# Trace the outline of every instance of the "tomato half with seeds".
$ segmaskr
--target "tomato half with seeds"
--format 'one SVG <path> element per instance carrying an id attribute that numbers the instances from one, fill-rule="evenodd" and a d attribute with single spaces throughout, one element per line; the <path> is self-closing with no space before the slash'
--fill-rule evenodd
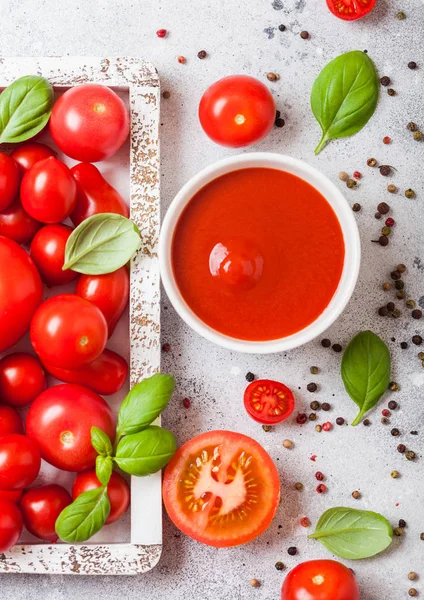
<path id="1" fill-rule="evenodd" d="M 216 547 L 229 547 L 247 543 L 261 534 L 270 524 L 276 512 L 280 497 L 280 483 L 277 470 L 272 460 L 263 447 L 250 437 L 230 431 L 212 431 L 200 435 L 183 445 L 176 453 L 166 468 L 163 484 L 163 500 L 169 516 L 173 522 L 182 532 L 201 543 Z"/>
<path id="2" fill-rule="evenodd" d="M 252 382 L 246 389 L 244 395 L 244 403 L 246 410 L 251 417 L 259 423 L 272 425 L 282 422 L 290 416 L 294 409 L 294 396 L 290 389 L 282 383 L 271 380 L 258 380 Z"/>
<path id="3" fill-rule="evenodd" d="M 351 21 L 359 19 L 367 15 L 374 9 L 377 0 L 327 0 L 327 5 L 329 9 L 334 15 L 343 20 Z"/>
<path id="4" fill-rule="evenodd" d="M 281 600 L 359 600 L 360 596 L 358 584 L 352 571 L 341 563 L 331 560 L 312 560 L 300 564 L 290 571 L 287 576 L 282 587 Z"/>

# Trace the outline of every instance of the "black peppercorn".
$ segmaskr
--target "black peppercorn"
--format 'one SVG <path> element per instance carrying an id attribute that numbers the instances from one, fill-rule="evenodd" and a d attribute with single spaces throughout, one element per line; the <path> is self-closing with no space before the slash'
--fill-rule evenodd
<path id="1" fill-rule="evenodd" d="M 400 279 L 399 279 L 395 281 L 395 286 L 396 290 L 403 290 L 405 285 L 404 282 Z"/>
<path id="2" fill-rule="evenodd" d="M 341 345 L 336 343 L 337 344 L 333 344 L 332 347 L 333 351 L 338 353 L 342 351 L 342 347 Z"/>
<path id="3" fill-rule="evenodd" d="M 336 420 L 336 424 L 340 426 L 344 425 L 345 421 L 346 420 L 342 417 L 338 417 Z"/>
<path id="4" fill-rule="evenodd" d="M 320 409 L 321 408 L 321 404 L 317 401 L 312 401 L 310 404 L 310 408 L 315 411 Z"/>
<path id="5" fill-rule="evenodd" d="M 414 61 L 410 61 L 408 64 L 408 68 L 412 70 L 416 69 L 417 67 L 417 63 Z"/>
<path id="6" fill-rule="evenodd" d="M 361 205 L 358 203 L 354 203 L 352 207 L 352 210 L 355 212 L 359 212 L 361 209 Z"/>
<path id="7" fill-rule="evenodd" d="M 391 400 L 390 402 L 389 400 L 388 406 L 390 410 L 396 410 L 398 406 L 398 404 L 395 400 Z"/>
<path id="8" fill-rule="evenodd" d="M 417 320 L 422 318 L 422 311 L 418 309 L 414 309 L 411 313 L 412 318 L 417 319 Z"/>
<path id="9" fill-rule="evenodd" d="M 328 339 L 326 338 L 321 341 L 321 345 L 325 348 L 329 348 L 331 345 L 331 341 Z"/>
<path id="10" fill-rule="evenodd" d="M 285 566 L 282 562 L 281 563 L 280 561 L 275 563 L 275 568 L 279 571 L 280 571 L 284 570 Z"/>
<path id="11" fill-rule="evenodd" d="M 331 409 L 331 405 L 329 403 L 325 402 L 321 405 L 322 410 L 327 412 L 328 411 Z"/>
<path id="12" fill-rule="evenodd" d="M 316 391 L 318 387 L 317 384 L 312 382 L 307 385 L 307 390 L 310 392 L 314 392 Z"/>
<path id="13" fill-rule="evenodd" d="M 285 124 L 285 120 L 282 118 L 277 118 L 275 122 L 275 125 L 280 128 L 282 128 Z"/>
<path id="14" fill-rule="evenodd" d="M 383 215 L 388 213 L 390 211 L 390 207 L 387 203 L 383 202 L 382 202 L 378 204 L 377 209 L 379 213 Z"/>
<path id="15" fill-rule="evenodd" d="M 203 59 L 206 58 L 207 54 L 208 53 L 204 50 L 202 50 L 198 52 L 197 56 L 199 59 Z"/>
<path id="16" fill-rule="evenodd" d="M 400 518 L 398 525 L 399 527 L 404 528 L 406 527 L 406 523 L 405 520 L 401 519 Z"/>
<path id="17" fill-rule="evenodd" d="M 251 372 L 250 371 L 246 374 L 245 379 L 249 382 L 253 382 L 255 378 L 255 375 Z"/>
<path id="18" fill-rule="evenodd" d="M 395 304 L 392 302 L 388 302 L 386 306 L 389 312 L 392 312 L 395 308 Z"/>
<path id="19" fill-rule="evenodd" d="M 295 556 L 297 553 L 297 548 L 295 547 L 289 547 L 288 550 L 288 554 L 291 556 Z"/>
<path id="20" fill-rule="evenodd" d="M 420 534 L 420 539 L 423 540 L 424 540 L 424 532 Z"/>
<path id="21" fill-rule="evenodd" d="M 396 271 L 392 271 L 390 276 L 392 280 L 396 281 L 401 279 L 401 273 L 399 271 L 395 270 Z M 399 289 L 398 287 L 397 289 Z"/>
<path id="22" fill-rule="evenodd" d="M 397 447 L 397 451 L 402 454 L 405 453 L 406 450 L 406 446 L 403 444 L 399 444 Z"/>
<path id="23" fill-rule="evenodd" d="M 391 81 L 389 77 L 388 76 L 384 76 L 380 78 L 380 84 L 386 87 L 389 85 L 390 85 Z"/>
<path id="24" fill-rule="evenodd" d="M 301 31 L 300 33 L 300 37 L 305 40 L 309 38 L 309 32 L 307 31 Z"/>
<path id="25" fill-rule="evenodd" d="M 398 437 L 400 435 L 400 431 L 396 428 L 393 428 L 391 431 L 391 435 L 395 437 Z"/>
<path id="26" fill-rule="evenodd" d="M 379 168 L 380 174 L 384 176 L 387 176 L 391 174 L 391 167 L 388 165 L 381 165 Z"/>
<path id="27" fill-rule="evenodd" d="M 390 422 L 390 420 L 386 417 L 382 417 L 381 419 L 381 423 L 385 425 L 389 424 Z"/>
<path id="28" fill-rule="evenodd" d="M 396 298 L 400 299 L 404 299 L 406 294 L 404 290 L 400 290 L 396 292 Z"/>
<path id="29" fill-rule="evenodd" d="M 279 31 L 281 31 L 282 32 L 286 30 L 286 26 L 284 24 L 280 24 L 278 27 Z"/>
<path id="30" fill-rule="evenodd" d="M 275 119 L 276 119 L 280 118 L 281 114 L 282 113 L 278 110 L 276 110 L 276 114 Z"/>
<path id="31" fill-rule="evenodd" d="M 394 96 L 396 93 L 394 89 L 392 88 L 388 88 L 387 92 L 389 96 Z"/>
<path id="32" fill-rule="evenodd" d="M 317 415 L 314 413 L 310 413 L 309 416 L 309 420 L 311 421 L 315 421 L 317 419 Z"/>
<path id="33" fill-rule="evenodd" d="M 388 311 L 387 307 L 384 306 L 379 308 L 378 313 L 379 315 L 385 317 L 389 314 L 389 309 Z"/>
<path id="34" fill-rule="evenodd" d="M 269 432 L 273 431 L 273 427 L 270 425 L 262 425 L 262 428 L 264 432 Z"/>
<path id="35" fill-rule="evenodd" d="M 419 335 L 414 335 L 412 338 L 412 340 L 413 344 L 417 345 L 421 345 L 423 341 L 423 338 Z"/>
<path id="36" fill-rule="evenodd" d="M 408 344 L 405 342 L 401 342 L 400 345 L 401 349 L 406 349 L 408 348 Z"/>
<path id="37" fill-rule="evenodd" d="M 369 419 L 365 419 L 363 422 L 364 427 L 365 426 L 369 426 L 371 423 Z"/>

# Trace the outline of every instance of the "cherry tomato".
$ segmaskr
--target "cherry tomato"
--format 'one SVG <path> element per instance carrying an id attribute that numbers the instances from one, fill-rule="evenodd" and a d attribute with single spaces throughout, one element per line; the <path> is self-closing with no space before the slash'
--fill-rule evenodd
<path id="1" fill-rule="evenodd" d="M 69 471 L 80 472 L 95 467 L 96 453 L 91 444 L 91 427 L 96 426 L 103 430 L 113 441 L 115 434 L 115 422 L 111 409 L 104 399 L 92 391 L 82 386 L 74 384 L 61 384 L 48 389 L 39 396 L 30 407 L 26 423 L 27 435 L 38 444 L 41 451 L 42 458 L 57 468 Z"/>
<path id="2" fill-rule="evenodd" d="M 34 164 L 26 173 L 23 178 L 20 191 L 22 204 L 27 213 L 35 219 L 44 223 L 58 223 L 66 219 L 74 209 L 77 197 L 76 183 L 68 167 L 62 162 L 51 156 Z"/>
<path id="3" fill-rule="evenodd" d="M 13 240 L 19 244 L 25 244 L 29 243 L 40 228 L 42 224 L 31 217 L 23 208 L 19 198 L 17 197 L 8 208 L 0 213 L 0 236 L 3 236 Z"/>
<path id="4" fill-rule="evenodd" d="M 370 13 L 374 8 L 377 0 L 327 0 L 327 5 L 330 11 L 340 19 L 350 21 L 359 19 Z"/>
<path id="5" fill-rule="evenodd" d="M 24 430 L 22 420 L 20 416 L 16 410 L 10 406 L 0 405 L 0 438 L 6 435 L 16 433 L 22 434 Z"/>
<path id="6" fill-rule="evenodd" d="M 278 507 L 280 496 L 280 484 L 277 470 L 269 455 L 256 441 L 244 435 L 228 431 L 213 431 L 199 435 L 179 448 L 166 469 L 163 484 L 163 497 L 165 506 L 169 516 L 175 525 L 185 534 L 202 543 L 217 547 L 226 547 L 239 545 L 250 541 L 262 533 L 270 524 Z"/>
<path id="7" fill-rule="evenodd" d="M 17 342 L 28 331 L 33 314 L 43 298 L 43 286 L 37 270 L 29 255 L 15 241 L 0 236 L 0 352 L 6 350 Z"/>
<path id="8" fill-rule="evenodd" d="M 55 529 L 55 525 L 56 521 L 63 509 L 67 507 L 72 502 L 72 498 L 66 489 L 59 485 L 53 484 L 32 488 L 25 492 L 20 503 L 20 507 L 24 523 L 27 530 L 36 537 L 49 542 L 56 542 L 58 538 Z"/>
<path id="9" fill-rule="evenodd" d="M 124 478 L 118 473 L 114 471 L 108 484 L 108 496 L 111 506 L 110 513 L 105 524 L 110 524 L 116 521 L 125 513 L 129 506 L 130 502 L 130 489 L 128 484 Z M 98 488 L 101 484 L 97 477 L 94 469 L 89 471 L 84 472 L 77 475 L 72 488 L 72 499 L 75 500 L 81 493 Z"/>
<path id="10" fill-rule="evenodd" d="M 127 377 L 128 371 L 128 365 L 125 359 L 115 352 L 106 348 L 99 357 L 86 366 L 76 370 L 70 370 L 62 369 L 46 364 L 46 370 L 53 376 L 59 380 L 69 383 L 76 383 L 87 387 L 101 395 L 110 395 L 115 393 L 121 389 Z"/>
<path id="11" fill-rule="evenodd" d="M 280 382 L 269 380 L 256 380 L 247 386 L 244 395 L 244 405 L 247 412 L 253 419 L 262 424 L 275 424 L 286 420 L 292 413 L 294 409 L 294 396 L 290 389 Z"/>
<path id="12" fill-rule="evenodd" d="M 95 214 L 102 213 L 116 213 L 128 218 L 129 216 L 129 210 L 127 205 L 122 197 L 104 178 L 98 169 L 94 165 L 87 163 L 81 163 L 74 166 L 71 171 L 77 183 L 77 190 L 78 190 L 76 207 L 71 215 L 71 219 L 75 226 L 79 225 L 83 221 L 87 218 Z"/>
<path id="13" fill-rule="evenodd" d="M 38 358 L 26 353 L 14 353 L 3 357 L 0 361 L 0 399 L 9 404 L 16 407 L 22 407 L 31 403 L 37 396 L 43 392 L 46 387 L 46 379 L 44 370 Z"/>
<path id="14" fill-rule="evenodd" d="M 16 504 L 8 500 L 0 500 L 0 552 L 6 552 L 17 543 L 21 534 L 23 525 L 22 517 L 20 511 L 16 505 Z"/>
<path id="15" fill-rule="evenodd" d="M 34 481 L 38 474 L 40 469 L 41 463 L 40 451 L 36 443 L 27 436 L 20 434 L 9 434 L 0 438 L 0 489 L 7 490 L 17 490 L 29 486 Z"/>
<path id="16" fill-rule="evenodd" d="M 13 201 L 18 194 L 20 178 L 19 168 L 16 162 L 9 156 L 4 153 L 0 152 L 0 211 L 5 210 Z"/>
<path id="17" fill-rule="evenodd" d="M 250 145 L 264 138 L 270 131 L 274 124 L 276 113 L 275 101 L 269 89 L 260 81 L 252 77 L 244 75 L 236 75 L 222 78 L 210 86 L 202 96 L 199 107 L 199 119 L 205 133 L 216 143 L 225 146 L 236 148 Z"/>
<path id="18" fill-rule="evenodd" d="M 112 273 L 101 275 L 82 275 L 78 281 L 75 293 L 89 301 L 99 308 L 107 321 L 109 338 L 112 334 L 128 303 L 129 298 L 130 280 L 127 267 L 124 266 Z"/>
<path id="19" fill-rule="evenodd" d="M 66 369 L 78 369 L 97 359 L 106 347 L 108 332 L 106 320 L 100 310 L 90 302 L 78 296 L 70 294 L 60 294 L 45 301 L 36 312 L 32 320 L 30 331 L 30 336 L 33 347 L 42 361 L 53 366 Z"/>
<path id="20" fill-rule="evenodd" d="M 55 103 L 50 120 L 50 133 L 57 146 L 68 156 L 82 162 L 97 162 L 108 158 L 115 154 L 124 143 L 129 133 L 129 113 L 122 99 L 110 88 L 96 84 L 84 84 L 68 89 Z"/>
<path id="21" fill-rule="evenodd" d="M 17 503 L 20 501 L 23 491 L 24 490 L 0 490 L 0 502 L 6 500 L 12 502 Z"/>
<path id="22" fill-rule="evenodd" d="M 26 142 L 17 147 L 10 155 L 17 163 L 22 177 L 34 164 L 51 156 L 56 156 L 55 151 L 42 143 L 34 142 Z"/>
<path id="23" fill-rule="evenodd" d="M 69 226 L 59 224 L 45 226 L 35 235 L 30 248 L 30 254 L 43 280 L 49 287 L 67 284 L 75 280 L 79 274 L 69 269 L 64 271 L 63 270 L 66 243 L 73 230 Z"/>
<path id="24" fill-rule="evenodd" d="M 331 560 L 312 560 L 300 564 L 290 571 L 287 576 L 282 587 L 281 600 L 359 600 L 360 596 L 359 592 L 359 588 L 352 571 L 341 563 Z"/>

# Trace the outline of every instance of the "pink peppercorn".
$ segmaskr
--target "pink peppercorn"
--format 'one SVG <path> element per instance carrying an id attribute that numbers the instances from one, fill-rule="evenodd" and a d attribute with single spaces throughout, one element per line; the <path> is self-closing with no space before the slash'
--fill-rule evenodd
<path id="1" fill-rule="evenodd" d="M 314 454 L 314 456 L 313 454 L 310 458 L 311 461 L 315 462 L 317 457 L 318 456 Z"/>
<path id="2" fill-rule="evenodd" d="M 322 429 L 325 431 L 330 431 L 332 428 L 332 424 L 329 422 L 325 422 L 324 424 L 323 422 Z"/>
<path id="3" fill-rule="evenodd" d="M 296 421 L 298 424 L 302 424 L 306 423 L 307 419 L 307 415 L 305 413 L 301 413 L 297 415 Z"/>
<path id="4" fill-rule="evenodd" d="M 319 484 L 316 489 L 316 492 L 320 494 L 325 493 L 327 491 L 327 487 L 323 484 Z"/>
<path id="5" fill-rule="evenodd" d="M 164 343 L 162 346 L 162 351 L 166 353 L 168 353 L 170 351 L 171 347 L 169 343 Z"/>
<path id="6" fill-rule="evenodd" d="M 184 398 L 183 401 L 183 405 L 186 409 L 189 408 L 191 403 L 189 398 Z"/>
<path id="7" fill-rule="evenodd" d="M 310 525 L 310 521 L 308 517 L 303 517 L 300 522 L 301 526 L 304 527 L 309 527 Z"/>
<path id="8" fill-rule="evenodd" d="M 385 224 L 388 227 L 393 227 L 395 224 L 395 220 L 392 218 L 390 217 L 386 219 Z"/>
<path id="9" fill-rule="evenodd" d="M 391 138 L 389 136 L 385 136 L 383 139 L 383 143 L 386 144 L 386 145 L 391 143 Z"/>
<path id="10" fill-rule="evenodd" d="M 382 411 L 382 415 L 386 417 L 390 417 L 391 415 L 390 411 L 387 409 L 383 409 Z"/>
<path id="11" fill-rule="evenodd" d="M 322 472 L 318 471 L 317 473 L 316 471 L 315 478 L 319 481 L 323 481 L 324 479 L 324 474 Z"/>
<path id="12" fill-rule="evenodd" d="M 359 179 L 363 176 L 362 175 L 359 171 L 354 171 L 353 176 L 354 178 L 358 180 Z"/>
<path id="13" fill-rule="evenodd" d="M 180 55 L 177 59 L 180 64 L 185 64 L 186 62 L 186 58 L 184 56 Z"/>
<path id="14" fill-rule="evenodd" d="M 167 34 L 167 30 L 165 29 L 158 29 L 156 33 L 157 37 L 162 38 L 166 37 Z"/>

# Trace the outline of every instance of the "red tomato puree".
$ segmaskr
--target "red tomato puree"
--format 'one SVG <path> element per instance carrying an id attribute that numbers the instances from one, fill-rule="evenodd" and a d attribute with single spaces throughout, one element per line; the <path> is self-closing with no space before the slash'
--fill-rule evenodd
<path id="1" fill-rule="evenodd" d="M 222 334 L 245 340 L 262 341 L 285 337 L 301 330 L 317 319 L 331 301 L 341 277 L 344 259 L 344 244 L 342 230 L 332 207 L 314 187 L 296 176 L 276 169 L 260 168 L 249 168 L 231 172 L 214 180 L 201 189 L 188 203 L 176 226 L 172 248 L 172 260 L 175 279 L 185 301 L 192 311 L 205 323 Z"/>

